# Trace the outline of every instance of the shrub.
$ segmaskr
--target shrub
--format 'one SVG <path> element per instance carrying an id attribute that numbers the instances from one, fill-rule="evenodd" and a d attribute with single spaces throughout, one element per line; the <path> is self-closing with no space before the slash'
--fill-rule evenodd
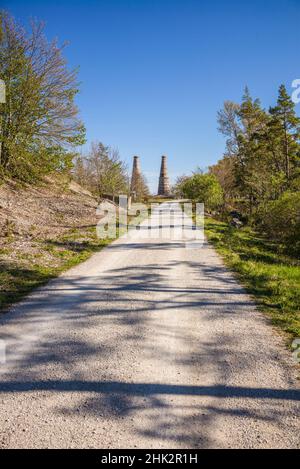
<path id="1" fill-rule="evenodd" d="M 207 209 L 215 209 L 221 206 L 223 199 L 223 192 L 221 187 L 217 179 L 214 175 L 210 174 L 194 174 L 193 176 L 186 179 L 182 184 L 181 188 L 183 195 L 187 198 L 197 202 L 204 203 Z"/>
<path id="2" fill-rule="evenodd" d="M 260 211 L 260 215 L 261 219 L 260 226 L 271 239 L 279 242 L 285 245 L 290 252 L 295 252 L 300 255 L 300 192 L 285 192 L 278 200 L 267 203 Z"/>

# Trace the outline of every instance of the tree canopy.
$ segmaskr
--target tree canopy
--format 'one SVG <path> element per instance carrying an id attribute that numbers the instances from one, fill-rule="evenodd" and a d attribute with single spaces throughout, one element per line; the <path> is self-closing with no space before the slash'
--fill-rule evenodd
<path id="1" fill-rule="evenodd" d="M 180 193 L 182 197 L 190 199 L 195 202 L 204 203 L 207 209 L 214 209 L 218 207 L 222 204 L 223 198 L 223 192 L 221 187 L 215 175 L 209 174 L 194 173 L 191 177 L 184 177 L 178 181 L 178 184 L 175 190 Z"/>

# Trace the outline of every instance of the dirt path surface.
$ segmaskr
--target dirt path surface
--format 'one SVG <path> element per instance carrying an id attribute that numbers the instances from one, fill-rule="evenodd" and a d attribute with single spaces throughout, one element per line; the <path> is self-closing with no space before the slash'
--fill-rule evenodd
<path id="1" fill-rule="evenodd" d="M 184 242 L 144 238 L 143 229 L 132 239 L 120 239 L 84 263 L 68 272 L 31 295 L 1 319 L 0 338 L 6 342 L 7 363 L 0 365 L 0 446 L 6 448 L 42 447 L 69 448 L 81 447 L 138 448 L 213 448 L 233 447 L 246 448 L 299 448 L 299 411 L 300 389 L 290 355 L 283 345 L 283 341 L 255 308 L 254 304 L 223 264 L 212 248 L 205 243 L 203 248 L 187 248 Z"/>

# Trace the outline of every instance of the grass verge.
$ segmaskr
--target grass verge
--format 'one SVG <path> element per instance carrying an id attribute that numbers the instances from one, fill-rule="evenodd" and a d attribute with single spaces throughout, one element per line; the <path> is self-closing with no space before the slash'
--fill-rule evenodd
<path id="1" fill-rule="evenodd" d="M 238 274 L 239 279 L 249 293 L 253 295 L 256 299 L 259 309 L 268 314 L 274 324 L 278 326 L 293 337 L 300 337 L 300 261 L 279 252 L 278 246 L 270 242 L 248 228 L 237 230 L 226 224 L 207 217 L 204 225 L 207 238 L 221 255 L 229 268 Z"/>
<path id="2" fill-rule="evenodd" d="M 16 254 L 11 252 L 9 243 L 1 252 L 0 271 L 0 310 L 5 310 L 7 307 L 21 299 L 34 289 L 39 286 L 46 284 L 49 280 L 54 278 L 64 271 L 88 259 L 93 253 L 97 252 L 112 241 L 97 239 L 95 226 L 84 229 L 73 229 L 62 236 L 54 239 L 42 240 L 36 240 L 34 244 L 34 249 L 32 253 L 20 252 Z"/>

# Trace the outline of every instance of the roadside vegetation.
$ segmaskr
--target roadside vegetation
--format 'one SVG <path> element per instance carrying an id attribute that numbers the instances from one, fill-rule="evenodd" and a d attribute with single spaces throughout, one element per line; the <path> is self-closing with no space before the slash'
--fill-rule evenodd
<path id="1" fill-rule="evenodd" d="M 81 147 L 86 141 L 85 128 L 75 101 L 80 90 L 77 69 L 70 69 L 64 56 L 65 45 L 59 45 L 56 40 L 50 41 L 45 35 L 43 23 L 32 19 L 27 29 L 17 22 L 7 11 L 0 9 L 0 80 L 5 84 L 5 102 L 0 102 L 0 310 L 20 299 L 34 288 L 47 282 L 69 268 L 85 260 L 110 242 L 96 238 L 97 210 L 98 203 L 103 199 L 116 200 L 119 194 L 130 194 L 128 169 L 117 150 L 100 142 L 92 143 L 90 149 L 83 154 Z M 143 200 L 149 191 L 142 174 L 134 189 L 137 200 Z M 69 186 L 79 184 L 74 194 Z"/>
<path id="2" fill-rule="evenodd" d="M 300 261 L 280 251 L 278 244 L 270 241 L 248 227 L 238 230 L 226 223 L 207 217 L 205 223 L 206 238 L 212 243 L 223 258 L 227 266 L 237 273 L 239 278 L 248 291 L 255 296 L 259 308 L 268 314 L 274 324 L 279 326 L 293 337 L 300 337 Z"/>
<path id="3" fill-rule="evenodd" d="M 8 240 L 5 247 L 0 249 L 0 310 L 19 300 L 35 288 L 44 284 L 64 271 L 88 259 L 93 253 L 97 252 L 110 242 L 107 240 L 102 240 L 96 237 L 96 227 L 79 229 L 73 229 L 62 236 L 54 239 L 41 240 L 35 239 L 35 252 L 31 254 L 27 252 L 19 253 L 13 256 L 12 248 Z"/>
<path id="4" fill-rule="evenodd" d="M 190 176 L 181 176 L 174 187 L 175 195 L 205 203 L 206 211 L 221 221 L 234 221 L 236 226 L 248 226 L 280 245 L 291 258 L 300 258 L 300 118 L 296 115 L 295 105 L 282 84 L 279 89 L 277 103 L 268 110 L 262 108 L 259 99 L 253 99 L 247 88 L 240 104 L 229 101 L 224 102 L 224 107 L 218 114 L 219 131 L 227 138 L 225 152 L 218 163 L 210 167 L 206 174 L 198 170 Z"/>
<path id="5" fill-rule="evenodd" d="M 98 237 L 95 217 L 96 213 L 92 206 L 89 210 L 89 223 L 79 223 L 77 219 L 71 219 L 62 211 L 54 215 L 63 229 L 61 234 L 53 233 L 53 235 L 39 236 L 33 232 L 30 239 L 29 233 L 21 235 L 14 234 L 15 225 L 11 224 L 10 231 L 0 239 L 0 311 L 21 299 L 37 287 L 41 286 L 65 271 L 87 260 L 93 254 L 101 250 L 115 239 L 127 232 L 127 227 L 120 226 L 117 214 L 115 238 L 102 239 Z M 86 205 L 87 200 L 77 200 L 77 217 L 79 216 L 83 206 Z M 74 227 L 67 229 L 63 228 L 69 224 L 73 223 Z M 136 224 L 143 222 L 143 216 L 137 221 L 135 216 Z M 128 223 L 132 220 L 133 216 L 128 216 Z"/>
<path id="6" fill-rule="evenodd" d="M 93 142 L 89 151 L 84 155 L 77 155 L 74 159 L 73 163 L 72 176 L 77 183 L 86 188 L 98 199 L 102 198 L 109 195 L 113 199 L 120 194 L 128 194 L 129 188 L 129 183 L 128 168 L 121 159 L 118 151 L 100 142 Z"/>
<path id="7" fill-rule="evenodd" d="M 198 169 L 192 175 L 179 177 L 174 188 L 175 196 L 205 203 L 206 216 L 206 234 L 231 269 L 236 272 L 248 291 L 254 295 L 260 308 L 268 313 L 274 323 L 294 337 L 300 337 L 300 119 L 295 112 L 295 106 L 283 84 L 279 89 L 277 103 L 268 110 L 263 109 L 258 99 L 253 99 L 247 88 L 240 104 L 226 100 L 223 108 L 218 114 L 219 131 L 226 137 L 226 148 L 223 156 L 218 163 L 210 167 L 206 173 Z"/>

